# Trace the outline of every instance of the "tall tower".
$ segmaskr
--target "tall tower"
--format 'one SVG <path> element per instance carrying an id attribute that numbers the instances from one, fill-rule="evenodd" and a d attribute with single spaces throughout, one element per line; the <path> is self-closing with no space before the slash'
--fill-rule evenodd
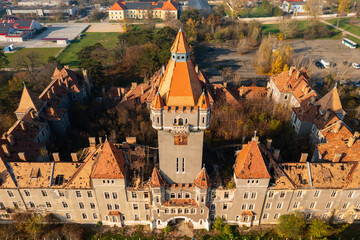
<path id="1" fill-rule="evenodd" d="M 210 118 L 210 106 L 208 96 L 202 81 L 199 80 L 198 75 L 190 59 L 190 50 L 183 32 L 180 29 L 171 50 L 171 57 L 168 63 L 164 74 L 160 82 L 158 90 L 151 105 L 151 115 L 152 125 L 158 132 L 159 158 L 159 166 L 162 176 L 170 183 L 193 183 L 202 168 L 203 140 L 203 131 L 208 127 Z"/>

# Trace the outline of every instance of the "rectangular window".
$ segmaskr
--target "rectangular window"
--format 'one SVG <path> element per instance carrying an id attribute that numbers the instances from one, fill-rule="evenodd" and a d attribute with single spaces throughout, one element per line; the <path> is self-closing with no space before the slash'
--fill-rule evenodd
<path id="1" fill-rule="evenodd" d="M 117 199 L 117 192 L 112 192 L 112 195 L 113 199 Z"/>
<path id="2" fill-rule="evenodd" d="M 62 202 L 63 208 L 68 208 L 68 204 L 66 202 Z"/>
<path id="3" fill-rule="evenodd" d="M 7 193 L 9 197 L 14 197 L 14 196 L 13 192 L 8 190 Z"/>
<path id="4" fill-rule="evenodd" d="M 267 219 L 268 218 L 268 214 L 266 213 L 263 215 L 263 219 Z"/>
<path id="5" fill-rule="evenodd" d="M 47 208 L 51 208 L 52 206 L 50 202 L 47 202 L 45 203 Z"/>
<path id="6" fill-rule="evenodd" d="M 332 198 L 336 197 L 336 191 L 332 191 L 330 198 L 331 196 Z"/>
<path id="7" fill-rule="evenodd" d="M 176 197 L 175 193 L 170 193 L 170 197 L 171 199 L 175 199 Z"/>
<path id="8" fill-rule="evenodd" d="M 63 191 L 58 191 L 58 193 L 60 197 L 64 197 L 65 195 Z"/>
<path id="9" fill-rule="evenodd" d="M 132 192 L 132 198 L 135 199 L 137 198 L 137 193 L 136 192 Z"/>
<path id="10" fill-rule="evenodd" d="M 294 209 L 298 208 L 299 204 L 299 202 L 294 202 L 293 207 Z"/>
<path id="11" fill-rule="evenodd" d="M 308 207 L 311 209 L 315 208 L 316 202 L 311 202 L 310 206 Z"/>
<path id="12" fill-rule="evenodd" d="M 148 198 L 149 197 L 149 193 L 148 192 L 144 192 L 144 198 Z"/>
<path id="13" fill-rule="evenodd" d="M 249 197 L 249 192 L 244 192 L 243 198 L 246 199 L 250 198 Z"/>
<path id="14" fill-rule="evenodd" d="M 334 202 L 327 202 L 326 205 L 325 209 L 326 207 L 326 209 L 330 209 L 333 203 Z"/>
<path id="15" fill-rule="evenodd" d="M 104 192 L 104 198 L 106 199 L 110 199 L 110 195 L 109 192 Z"/>
<path id="16" fill-rule="evenodd" d="M 98 217 L 96 213 L 93 213 L 93 219 L 97 219 Z"/>
<path id="17" fill-rule="evenodd" d="M 138 204 L 133 204 L 133 210 L 138 210 Z"/>
<path id="18" fill-rule="evenodd" d="M 81 192 L 80 191 L 76 191 L 76 197 L 79 198 L 81 197 Z"/>
<path id="19" fill-rule="evenodd" d="M 43 197 L 47 197 L 48 196 L 46 190 L 41 190 L 42 195 Z"/>
<path id="20" fill-rule="evenodd" d="M 87 219 L 87 215 L 84 213 L 82 213 L 82 217 L 83 219 Z"/>
<path id="21" fill-rule="evenodd" d="M 224 198 L 227 199 L 229 198 L 229 192 L 225 191 L 227 192 L 224 192 Z"/>
<path id="22" fill-rule="evenodd" d="M 92 191 L 87 191 L 87 196 L 88 198 L 92 198 L 93 196 Z"/>
<path id="23" fill-rule="evenodd" d="M 298 191 L 297 193 L 297 197 L 301 197 L 303 192 L 302 191 Z"/>
<path id="24" fill-rule="evenodd" d="M 257 193 L 258 192 L 252 192 L 251 195 L 251 199 L 256 199 Z"/>
<path id="25" fill-rule="evenodd" d="M 14 208 L 19 208 L 19 206 L 17 202 L 13 202 Z"/>
<path id="26" fill-rule="evenodd" d="M 268 197 L 271 198 L 273 198 L 274 194 L 274 192 L 273 191 L 269 191 Z"/>
<path id="27" fill-rule="evenodd" d="M 29 204 L 30 208 L 35 208 L 35 204 L 34 203 L 30 201 Z"/>
<path id="28" fill-rule="evenodd" d="M 190 193 L 185 193 L 185 199 L 189 199 L 190 197 Z"/>
<path id="29" fill-rule="evenodd" d="M 316 190 L 314 194 L 314 197 L 317 198 L 320 196 L 320 191 L 318 190 Z"/>
<path id="30" fill-rule="evenodd" d="M 181 199 L 182 198 L 182 194 L 180 193 L 178 193 L 177 196 L 178 199 Z"/>
<path id="31" fill-rule="evenodd" d="M 354 194 L 354 193 L 355 192 L 351 191 L 349 192 L 347 197 L 350 198 L 352 198 Z"/>
<path id="32" fill-rule="evenodd" d="M 115 210 L 119 210 L 120 208 L 118 204 L 114 204 L 114 208 Z"/>
<path id="33" fill-rule="evenodd" d="M 149 204 L 145 204 L 145 210 L 148 210 L 150 208 Z"/>
<path id="34" fill-rule="evenodd" d="M 266 209 L 270 209 L 271 207 L 271 203 L 266 203 L 265 207 Z"/>
<path id="35" fill-rule="evenodd" d="M 246 210 L 247 206 L 246 204 L 242 204 L 241 209 L 242 210 Z"/>
<path id="36" fill-rule="evenodd" d="M 93 209 L 95 209 L 95 203 L 90 202 L 92 203 L 90 203 L 90 208 Z"/>
<path id="37" fill-rule="evenodd" d="M 71 217 L 70 213 L 66 213 L 65 215 L 66 219 L 71 219 Z"/>
<path id="38" fill-rule="evenodd" d="M 278 203 L 277 204 L 277 209 L 281 209 L 283 204 L 282 202 Z"/>
<path id="39" fill-rule="evenodd" d="M 179 160 L 180 159 L 176 158 L 176 171 L 178 174 L 179 170 Z"/>
<path id="40" fill-rule="evenodd" d="M 24 190 L 25 195 L 26 197 L 30 197 L 31 195 L 29 191 L 28 190 Z"/>
<path id="41" fill-rule="evenodd" d="M 251 210 L 255 209 L 254 208 L 254 204 L 249 204 L 249 205 L 248 209 Z"/>
<path id="42" fill-rule="evenodd" d="M 280 196 L 280 198 L 285 198 L 285 191 L 281 191 Z"/>
<path id="43" fill-rule="evenodd" d="M 5 209 L 5 206 L 3 202 L 0 202 L 0 208 L 1 210 Z"/>
<path id="44" fill-rule="evenodd" d="M 228 206 L 225 202 L 223 205 L 223 210 L 227 210 L 228 208 Z"/>
<path id="45" fill-rule="evenodd" d="M 112 210 L 112 205 L 111 204 L 107 204 L 107 210 Z"/>
<path id="46" fill-rule="evenodd" d="M 342 209 L 347 209 L 347 208 L 349 204 L 350 203 L 344 203 L 342 207 Z"/>
<path id="47" fill-rule="evenodd" d="M 84 209 L 84 204 L 81 202 L 79 202 L 79 207 L 80 209 Z"/>
<path id="48" fill-rule="evenodd" d="M 182 171 L 184 174 L 185 170 L 185 160 L 186 159 L 182 158 Z"/>

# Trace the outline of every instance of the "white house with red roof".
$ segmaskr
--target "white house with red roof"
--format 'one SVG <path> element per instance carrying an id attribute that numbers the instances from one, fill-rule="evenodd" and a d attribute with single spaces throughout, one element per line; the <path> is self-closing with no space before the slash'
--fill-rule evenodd
<path id="1" fill-rule="evenodd" d="M 179 18 L 178 17 L 178 5 L 174 1 L 170 0 L 162 2 L 163 1 L 152 1 L 126 2 L 122 0 L 118 0 L 120 1 L 115 2 L 113 6 L 109 10 L 109 20 L 121 20 L 125 18 L 132 19 L 146 19 L 150 10 L 152 12 L 153 18 L 164 19 L 169 16 L 175 19 Z"/>
<path id="2" fill-rule="evenodd" d="M 22 42 L 30 38 L 38 31 L 42 28 L 41 24 L 34 20 L 24 20 L 14 17 L 13 17 L 0 21 L 0 41 L 15 42 Z"/>

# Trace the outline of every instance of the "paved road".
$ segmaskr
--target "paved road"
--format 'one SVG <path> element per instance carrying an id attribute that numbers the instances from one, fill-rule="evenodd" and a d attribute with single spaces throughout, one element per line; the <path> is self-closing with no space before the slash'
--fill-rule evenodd
<path id="1" fill-rule="evenodd" d="M 360 36 L 354 34 L 345 30 L 345 29 L 338 27 L 324 20 L 320 20 L 321 22 L 330 26 L 346 34 L 354 37 L 360 40 Z"/>

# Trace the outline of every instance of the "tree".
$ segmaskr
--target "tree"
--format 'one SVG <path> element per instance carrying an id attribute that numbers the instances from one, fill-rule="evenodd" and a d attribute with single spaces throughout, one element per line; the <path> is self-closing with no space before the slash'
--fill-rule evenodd
<path id="1" fill-rule="evenodd" d="M 237 52 L 241 55 L 245 54 L 247 52 L 248 48 L 248 42 L 247 37 L 242 37 L 239 41 L 237 47 Z"/>
<path id="2" fill-rule="evenodd" d="M 93 53 L 96 49 L 103 48 L 102 44 L 98 43 L 94 44 L 95 45 L 85 47 L 80 50 L 77 55 L 80 62 L 79 66 L 87 70 L 88 74 L 92 80 L 93 84 L 99 86 L 103 86 L 105 83 L 104 72 L 103 74 L 104 67 L 100 61 L 100 60 L 93 57 Z"/>
<path id="3" fill-rule="evenodd" d="M 262 30 L 262 26 L 261 26 L 260 22 L 256 21 L 250 21 L 248 25 L 248 39 L 251 45 L 254 46 L 258 46 L 260 39 L 260 35 Z"/>
<path id="4" fill-rule="evenodd" d="M 206 19 L 206 23 L 210 25 L 211 27 L 211 34 L 213 35 L 215 30 L 221 23 L 221 17 L 215 14 L 212 14 Z"/>
<path id="5" fill-rule="evenodd" d="M 348 13 L 351 6 L 351 4 L 350 0 L 340 0 L 339 3 L 338 12 L 341 13 Z"/>
<path id="6" fill-rule="evenodd" d="M 299 26 L 297 22 L 297 21 L 289 19 L 283 18 L 279 23 L 279 27 L 280 31 L 283 35 L 285 39 L 290 38 L 296 37 L 296 34 L 299 33 Z"/>
<path id="7" fill-rule="evenodd" d="M 185 24 L 187 23 L 190 18 L 196 22 L 201 22 L 202 18 L 200 11 L 196 9 L 187 9 L 189 10 L 184 10 L 181 14 L 180 21 Z"/>
<path id="8" fill-rule="evenodd" d="M 9 60 L 8 62 L 7 57 L 4 53 L 3 48 L 0 48 L 0 68 L 2 68 L 6 65 L 9 64 Z"/>
<path id="9" fill-rule="evenodd" d="M 310 234 L 312 237 L 319 238 L 323 238 L 331 235 L 331 226 L 327 222 L 322 219 L 318 219 L 317 218 L 313 219 L 309 227 Z"/>
<path id="10" fill-rule="evenodd" d="M 305 9 L 308 13 L 313 19 L 313 20 L 315 23 L 318 19 L 319 14 L 323 13 L 322 12 L 323 2 L 322 0 L 307 0 L 305 5 L 304 7 Z"/>
<path id="11" fill-rule="evenodd" d="M 197 22 L 193 19 L 189 18 L 191 19 L 188 19 L 187 24 L 186 22 L 185 30 L 187 34 L 187 39 L 188 37 L 189 41 L 196 41 L 197 39 Z"/>
<path id="12" fill-rule="evenodd" d="M 306 225 L 306 219 L 304 215 L 300 213 L 296 212 L 298 213 L 294 213 L 285 215 L 281 215 L 279 219 L 278 224 L 276 227 L 276 229 L 279 235 L 283 237 L 294 239 L 298 239 L 303 235 Z"/>
<path id="13" fill-rule="evenodd" d="M 261 73 L 267 73 L 271 71 L 272 65 L 272 43 L 274 42 L 274 38 L 270 36 L 267 36 L 269 37 L 264 38 L 261 43 L 259 48 L 255 56 L 254 62 L 258 72 Z"/>
<path id="14" fill-rule="evenodd" d="M 149 8 L 146 12 L 146 22 L 148 26 L 149 29 L 154 29 L 155 27 L 155 23 L 153 13 L 154 12 L 150 9 Z"/>

